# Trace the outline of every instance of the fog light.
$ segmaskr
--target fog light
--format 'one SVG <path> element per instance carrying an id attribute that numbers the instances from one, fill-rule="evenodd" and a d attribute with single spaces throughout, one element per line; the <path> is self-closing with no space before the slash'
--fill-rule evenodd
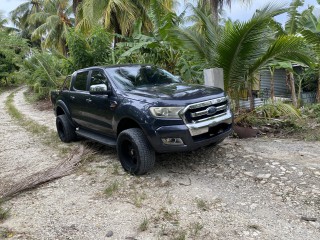
<path id="1" fill-rule="evenodd" d="M 181 138 L 162 138 L 162 142 L 167 145 L 184 145 L 184 144 Z"/>

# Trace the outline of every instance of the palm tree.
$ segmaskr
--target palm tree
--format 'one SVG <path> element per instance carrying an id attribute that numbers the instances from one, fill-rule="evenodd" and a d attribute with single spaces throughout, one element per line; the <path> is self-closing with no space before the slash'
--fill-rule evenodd
<path id="1" fill-rule="evenodd" d="M 4 16 L 3 12 L 0 12 L 0 30 L 2 30 L 6 28 L 5 24 L 9 23 L 8 22 L 6 18 Z"/>
<path id="2" fill-rule="evenodd" d="M 42 46 L 45 48 L 49 48 L 51 47 L 55 48 L 66 56 L 67 52 L 66 40 L 68 29 L 69 27 L 73 26 L 74 20 L 71 16 L 72 11 L 72 7 L 69 2 L 69 0 L 45 0 L 42 12 L 35 13 L 30 16 L 29 21 L 32 25 L 38 22 L 43 23 L 33 31 L 32 35 L 32 39 L 43 39 Z"/>
<path id="3" fill-rule="evenodd" d="M 303 19 L 302 15 L 298 10 L 299 7 L 303 6 L 304 2 L 304 0 L 292 0 L 292 1 L 287 11 L 287 15 L 288 19 L 283 29 L 279 23 L 277 28 L 279 37 L 280 36 L 297 35 L 300 31 L 303 25 L 302 26 L 303 22 L 302 19 Z M 288 61 L 286 65 L 289 67 L 287 69 L 286 67 L 287 79 L 288 84 L 291 92 L 291 97 L 293 105 L 296 107 L 298 106 L 298 102 L 297 100 L 295 82 L 292 65 L 292 62 Z M 305 10 L 304 14 L 304 21 L 306 21 L 307 15 Z M 271 84 L 271 92 L 275 91 L 273 90 L 273 84 Z"/>
<path id="4" fill-rule="evenodd" d="M 199 4 L 202 6 L 205 5 L 209 5 L 211 10 L 211 15 L 213 20 L 217 25 L 219 21 L 219 13 L 223 8 L 226 5 L 228 5 L 230 9 L 231 8 L 232 0 L 199 0 Z M 250 0 L 240 0 L 244 3 L 249 3 L 252 1 Z"/>
<path id="5" fill-rule="evenodd" d="M 133 31 L 133 27 L 136 21 L 141 20 L 142 24 L 142 28 L 145 33 L 152 31 L 152 23 L 148 16 L 149 7 L 153 4 L 158 4 L 159 10 L 163 10 L 164 14 L 172 10 L 175 4 L 175 0 L 168 0 L 164 1 L 158 0 L 130 0 L 126 1 L 112 0 L 84 0 L 79 11 L 79 16 L 80 20 L 75 28 L 84 32 L 88 32 L 92 29 L 94 25 L 102 25 L 109 31 L 113 33 L 117 36 L 121 35 L 124 36 L 130 36 Z M 116 36 L 115 43 L 116 43 L 121 39 Z"/>
<path id="6" fill-rule="evenodd" d="M 195 13 L 199 15 L 199 19 L 204 19 L 205 33 L 201 34 L 193 30 L 188 29 L 182 30 L 177 30 L 176 34 L 182 42 L 184 48 L 188 49 L 189 53 L 193 55 L 194 59 L 199 63 L 208 68 L 216 67 L 224 69 L 224 82 L 225 90 L 229 92 L 234 98 L 239 99 L 239 93 L 243 90 L 247 88 L 250 96 L 252 86 L 255 80 L 255 73 L 275 59 L 287 59 L 308 64 L 311 62 L 308 52 L 305 51 L 305 44 L 302 37 L 290 35 L 286 36 L 281 36 L 276 38 L 273 30 L 269 28 L 269 24 L 273 17 L 285 11 L 285 10 L 270 4 L 256 13 L 249 21 L 243 23 L 228 21 L 225 26 L 218 34 L 217 30 L 209 19 L 196 9 Z"/>
<path id="7" fill-rule="evenodd" d="M 33 24 L 30 24 L 28 20 L 31 15 L 37 13 L 41 11 L 43 6 L 43 0 L 30 0 L 28 1 L 23 3 L 18 6 L 17 8 L 10 12 L 10 16 L 11 20 L 13 23 L 19 30 L 22 37 L 27 39 L 31 42 L 32 42 L 32 45 L 40 47 L 40 41 L 33 42 L 31 40 L 31 35 L 34 30 L 40 25 L 40 21 Z"/>
<path id="8" fill-rule="evenodd" d="M 303 13 L 303 26 L 304 26 L 301 31 L 302 34 L 305 38 L 309 44 L 311 44 L 313 52 L 314 52 L 316 60 L 314 66 L 318 76 L 317 91 L 317 102 L 320 103 L 320 23 L 320 19 L 317 19 L 315 15 L 313 13 L 313 8 L 309 9 Z"/>
<path id="9" fill-rule="evenodd" d="M 174 45 L 170 40 L 170 36 L 168 33 L 171 31 L 181 23 L 182 23 L 185 12 L 181 13 L 179 16 L 174 12 L 170 10 L 172 7 L 167 8 L 167 11 L 164 11 L 160 1 L 152 0 L 150 3 L 148 18 L 149 18 L 153 27 L 152 31 L 148 33 L 143 33 L 142 24 L 141 20 L 137 21 L 132 36 L 128 38 L 128 41 L 117 44 L 120 48 L 127 49 L 121 56 L 123 61 L 128 62 L 152 63 L 161 66 L 171 72 L 175 72 L 177 69 L 177 65 L 181 57 L 181 52 L 176 49 Z"/>

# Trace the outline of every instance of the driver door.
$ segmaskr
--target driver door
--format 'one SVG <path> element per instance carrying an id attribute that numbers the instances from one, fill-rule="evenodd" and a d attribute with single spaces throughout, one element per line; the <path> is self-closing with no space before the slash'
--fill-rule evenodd
<path id="1" fill-rule="evenodd" d="M 86 115 L 88 120 L 87 127 L 101 134 L 112 136 L 117 135 L 112 130 L 112 122 L 114 114 L 114 110 L 112 107 L 114 103 L 115 96 L 112 93 L 108 95 L 106 94 L 99 95 L 99 94 L 88 94 L 85 104 L 86 104 L 85 110 L 86 108 Z M 90 74 L 89 89 L 93 85 L 101 84 L 105 84 L 108 90 L 111 90 L 109 85 L 108 80 L 102 70 L 92 70 Z"/>

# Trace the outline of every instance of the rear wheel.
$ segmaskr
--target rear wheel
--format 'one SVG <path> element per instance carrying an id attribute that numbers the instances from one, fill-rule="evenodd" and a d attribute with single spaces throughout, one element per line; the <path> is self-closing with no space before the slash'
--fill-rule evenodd
<path id="1" fill-rule="evenodd" d="M 124 169 L 130 173 L 136 175 L 140 175 L 144 174 L 152 169 L 154 165 L 155 161 L 155 152 L 152 147 L 149 143 L 142 130 L 138 128 L 133 128 L 122 131 L 119 135 L 117 141 L 117 150 L 119 159 Z"/>
<path id="2" fill-rule="evenodd" d="M 66 115 L 58 115 L 56 119 L 56 126 L 59 137 L 60 138 L 62 142 L 66 142 L 67 143 L 72 141 L 76 139 L 76 136 L 75 129 L 70 122 L 70 121 Z"/>

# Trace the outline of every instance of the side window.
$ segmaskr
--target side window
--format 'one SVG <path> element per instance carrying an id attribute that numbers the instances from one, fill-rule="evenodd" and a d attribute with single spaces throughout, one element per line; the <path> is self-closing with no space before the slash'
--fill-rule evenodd
<path id="1" fill-rule="evenodd" d="M 107 80 L 106 78 L 101 71 L 95 70 L 96 71 L 92 71 L 90 85 L 105 84 L 107 85 Z"/>
<path id="2" fill-rule="evenodd" d="M 74 88 L 75 90 L 86 91 L 86 87 L 87 79 L 88 72 L 81 72 L 77 74 L 76 77 L 74 85 Z"/>

